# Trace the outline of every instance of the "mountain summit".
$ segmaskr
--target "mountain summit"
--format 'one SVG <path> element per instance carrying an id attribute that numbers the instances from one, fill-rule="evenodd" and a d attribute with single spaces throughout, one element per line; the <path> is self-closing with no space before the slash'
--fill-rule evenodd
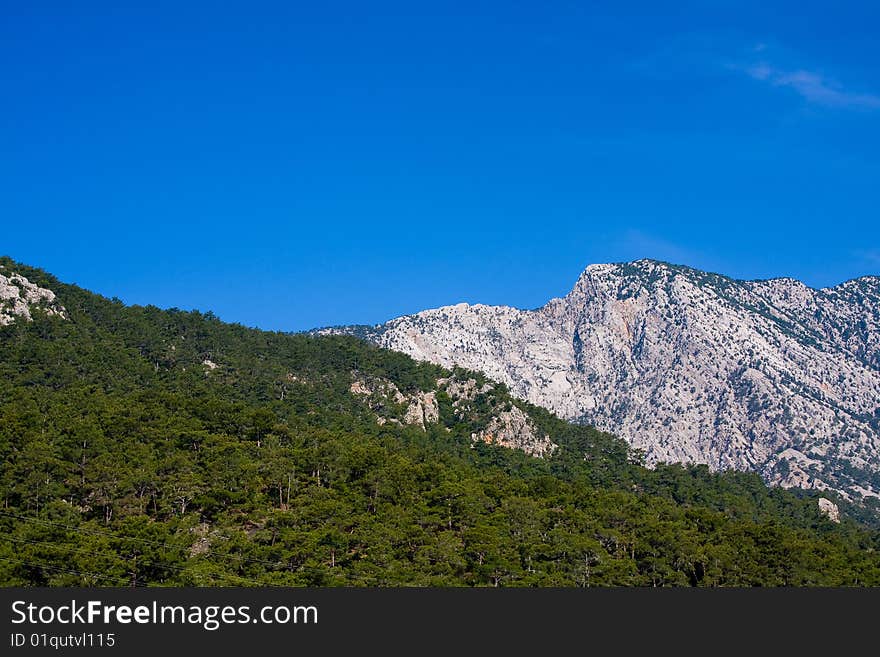
<path id="1" fill-rule="evenodd" d="M 827 289 L 813 289 L 794 279 L 743 281 L 650 259 L 627 263 L 590 265 L 569 294 L 533 311 L 509 307 L 459 304 L 401 317 L 374 327 L 350 327 L 330 330 L 358 334 L 380 345 L 437 364 L 478 370 L 508 385 L 516 396 L 547 408 L 567 419 L 615 433 L 645 452 L 648 462 L 681 461 L 707 464 L 714 469 L 745 469 L 759 472 L 768 482 L 788 487 L 833 488 L 854 499 L 880 495 L 880 277 L 864 277 Z"/>

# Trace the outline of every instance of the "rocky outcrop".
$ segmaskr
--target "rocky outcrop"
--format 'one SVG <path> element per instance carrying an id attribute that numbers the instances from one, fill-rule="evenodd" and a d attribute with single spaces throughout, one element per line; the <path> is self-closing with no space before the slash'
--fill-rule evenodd
<path id="1" fill-rule="evenodd" d="M 439 422 L 439 410 L 435 392 L 424 392 L 420 391 L 411 396 L 403 420 L 405 424 L 417 425 L 424 429 L 426 425 Z"/>
<path id="2" fill-rule="evenodd" d="M 16 273 L 8 272 L 0 265 L 0 326 L 8 325 L 19 319 L 31 321 L 33 317 L 33 312 L 41 312 L 47 315 L 67 318 L 67 310 L 57 301 L 55 293 L 48 289 L 40 287 L 30 281 L 25 277 Z"/>
<path id="3" fill-rule="evenodd" d="M 704 463 L 717 470 L 731 468 L 757 471 L 771 484 L 821 489 L 830 487 L 852 498 L 880 494 L 880 281 L 870 276 L 818 291 L 792 279 L 743 281 L 649 260 L 587 267 L 569 294 L 536 310 L 462 304 L 429 310 L 373 327 L 337 329 L 332 332 L 354 332 L 382 346 L 448 367 L 461 366 L 507 384 L 516 397 L 545 407 L 572 421 L 588 423 L 619 435 L 645 452 L 648 462 L 673 461 Z"/>
<path id="4" fill-rule="evenodd" d="M 549 455 L 556 446 L 550 439 L 549 435 L 539 435 L 536 430 L 532 421 L 523 411 L 516 406 L 512 406 L 510 410 L 502 412 L 492 418 L 486 428 L 471 435 L 472 439 L 488 443 L 521 450 L 533 456 L 542 457 Z"/>
<path id="5" fill-rule="evenodd" d="M 356 378 L 350 386 L 350 392 L 365 399 L 373 411 L 377 412 L 377 423 L 382 424 L 389 422 L 399 424 L 416 425 L 424 429 L 427 425 L 439 422 L 439 409 L 435 392 L 418 391 L 407 395 L 402 392 L 393 382 L 386 379 L 367 380 L 363 378 Z M 392 417 L 397 414 L 401 417 Z"/>
<path id="6" fill-rule="evenodd" d="M 818 499 L 818 507 L 820 512 L 833 522 L 840 523 L 840 512 L 838 506 L 829 499 L 823 497 Z"/>
<path id="7" fill-rule="evenodd" d="M 484 427 L 471 435 L 472 440 L 521 450 L 533 456 L 542 457 L 549 455 L 556 447 L 547 434 L 540 434 L 531 418 L 516 405 L 493 396 L 496 387 L 490 383 L 479 384 L 475 379 L 453 376 L 437 379 L 435 390 L 404 393 L 392 382 L 386 379 L 366 379 L 356 375 L 350 386 L 350 392 L 364 400 L 376 414 L 376 422 L 381 425 L 389 423 L 417 426 L 424 430 L 430 425 L 441 423 L 438 395 L 443 394 L 449 398 L 453 415 L 450 421 L 483 421 Z M 479 397 L 484 397 L 482 405 L 476 408 Z"/>

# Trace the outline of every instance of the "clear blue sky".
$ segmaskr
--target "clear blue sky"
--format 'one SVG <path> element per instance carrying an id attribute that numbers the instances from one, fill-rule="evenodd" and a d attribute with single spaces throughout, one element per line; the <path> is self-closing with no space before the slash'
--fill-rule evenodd
<path id="1" fill-rule="evenodd" d="M 0 252 L 97 291 L 129 302 L 214 310 L 222 319 L 287 331 L 340 323 L 372 323 L 424 308 L 463 301 L 535 307 L 567 291 L 586 264 L 654 257 L 746 278 L 792 275 L 820 287 L 880 269 L 880 4 L 732 2 L 667 3 L 445 2 L 321 2 L 238 3 L 148 2 L 139 9 L 92 3 L 6 2 L 0 23 Z"/>

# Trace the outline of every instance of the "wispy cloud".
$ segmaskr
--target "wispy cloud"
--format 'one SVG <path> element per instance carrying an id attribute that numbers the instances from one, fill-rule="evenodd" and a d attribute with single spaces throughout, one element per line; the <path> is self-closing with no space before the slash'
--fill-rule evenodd
<path id="1" fill-rule="evenodd" d="M 816 72 L 802 69 L 786 71 L 763 62 L 745 68 L 746 73 L 755 80 L 765 82 L 777 87 L 791 88 L 809 103 L 828 107 L 858 109 L 880 109 L 880 95 L 856 92 L 844 88 L 838 83 Z"/>
<path id="2" fill-rule="evenodd" d="M 838 75 L 832 75 L 807 60 L 804 54 L 792 50 L 772 40 L 751 40 L 743 34 L 699 33 L 679 35 L 664 42 L 631 63 L 632 69 L 655 80 L 679 81 L 685 79 L 700 79 L 702 84 L 731 75 L 746 76 L 768 88 L 787 90 L 796 94 L 808 105 L 828 108 L 869 111 L 880 110 L 880 92 L 860 87 L 850 81 L 842 82 Z"/>
<path id="3" fill-rule="evenodd" d="M 771 88 L 786 89 L 795 93 L 810 105 L 839 109 L 860 110 L 880 110 L 880 93 L 841 82 L 837 75 L 830 75 L 819 67 L 806 62 L 804 55 L 773 41 L 749 41 L 741 34 L 709 33 L 694 33 L 677 36 L 663 43 L 643 57 L 632 62 L 633 69 L 658 80 L 690 78 L 709 79 L 731 73 L 746 76 Z"/>

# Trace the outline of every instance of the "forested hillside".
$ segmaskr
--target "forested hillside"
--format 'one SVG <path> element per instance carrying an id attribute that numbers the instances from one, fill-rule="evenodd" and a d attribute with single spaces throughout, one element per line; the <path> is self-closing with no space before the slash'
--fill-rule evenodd
<path id="1" fill-rule="evenodd" d="M 588 427 L 576 426 L 511 397 L 505 387 L 472 372 L 446 370 L 345 336 L 315 337 L 266 332 L 220 322 L 214 315 L 125 305 L 60 282 L 48 274 L 2 258 L 1 267 L 55 293 L 63 312 L 33 312 L 0 328 L 0 585 L 343 585 L 590 586 L 613 585 L 880 585 L 880 533 L 846 514 L 838 525 L 819 513 L 815 494 L 767 488 L 757 475 L 665 464 L 649 470 L 623 441 Z M 526 432 L 535 439 L 528 444 L 540 458 L 503 446 Z"/>

